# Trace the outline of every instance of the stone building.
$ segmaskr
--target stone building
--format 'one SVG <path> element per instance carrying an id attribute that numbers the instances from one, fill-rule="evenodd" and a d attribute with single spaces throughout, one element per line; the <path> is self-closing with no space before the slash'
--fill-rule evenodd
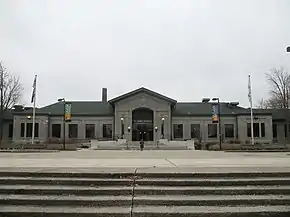
<path id="1" fill-rule="evenodd" d="M 114 140 L 122 137 L 128 141 L 138 141 L 142 139 L 146 141 L 157 141 L 162 138 L 170 140 L 185 140 L 196 139 L 205 143 L 213 143 L 219 141 L 219 132 L 221 132 L 223 142 L 228 142 L 239 141 L 243 143 L 249 142 L 251 137 L 250 122 L 250 109 L 238 106 L 238 103 L 230 103 L 220 102 L 221 124 L 221 129 L 219 129 L 219 124 L 212 122 L 212 102 L 177 102 L 176 100 L 142 87 L 107 101 L 107 89 L 103 88 L 102 101 L 71 101 L 71 111 L 72 117 L 71 122 L 66 122 L 65 133 L 66 138 L 75 139 L 87 139 Z M 256 142 L 267 143 L 277 142 L 288 143 L 289 134 L 289 114 L 288 110 L 262 110 L 254 109 L 254 134 Z M 51 138 L 63 138 L 64 131 L 63 127 L 64 107 L 64 102 L 57 102 L 50 105 L 36 109 L 35 140 L 41 142 Z M 5 139 L 9 139 L 15 142 L 22 141 L 30 141 L 32 134 L 32 108 L 22 108 L 18 106 L 10 113 L 5 116 L 4 135 Z"/>

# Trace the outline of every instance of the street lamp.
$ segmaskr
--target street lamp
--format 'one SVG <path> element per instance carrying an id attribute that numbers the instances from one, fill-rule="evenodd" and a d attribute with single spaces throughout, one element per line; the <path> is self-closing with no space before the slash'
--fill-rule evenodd
<path id="1" fill-rule="evenodd" d="M 121 118 L 121 130 L 122 128 L 121 132 L 122 136 L 121 134 L 121 139 L 124 139 L 124 121 L 123 123 L 124 119 L 125 118 Z"/>
<path id="2" fill-rule="evenodd" d="M 219 129 L 219 141 L 220 151 L 222 148 L 222 144 L 221 146 L 222 141 L 221 126 L 221 117 L 220 106 L 220 102 L 219 98 L 212 98 L 212 101 L 217 101 L 218 105 L 218 115 Z"/>
<path id="3" fill-rule="evenodd" d="M 65 98 L 62 98 L 58 99 L 58 102 L 63 102 L 63 106 L 64 104 L 63 109 L 63 148 L 65 151 L 65 125 L 66 119 L 65 118 L 66 110 L 65 112 L 66 108 L 65 105 L 66 103 Z"/>
<path id="4" fill-rule="evenodd" d="M 166 118 L 162 117 L 162 121 L 161 130 L 162 139 L 164 139 L 164 123 L 165 119 Z"/>

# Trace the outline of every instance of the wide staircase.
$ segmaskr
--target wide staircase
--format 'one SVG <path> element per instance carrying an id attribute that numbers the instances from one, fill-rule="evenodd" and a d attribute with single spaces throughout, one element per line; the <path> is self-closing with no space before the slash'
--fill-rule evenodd
<path id="1" fill-rule="evenodd" d="M 29 217 L 37 217 L 41 216 L 50 217 L 136 217 L 176 217 L 180 216 L 209 217 L 252 217 L 269 216 L 290 217 L 290 173 L 193 173 L 88 173 L 62 173 L 0 172 L 0 216 Z"/>

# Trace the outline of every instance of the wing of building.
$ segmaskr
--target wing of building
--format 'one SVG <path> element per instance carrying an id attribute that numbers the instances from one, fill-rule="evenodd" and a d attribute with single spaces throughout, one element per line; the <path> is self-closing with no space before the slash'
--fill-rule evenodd
<path id="1" fill-rule="evenodd" d="M 231 141 L 249 142 L 251 137 L 250 122 L 250 110 L 239 106 L 235 103 L 220 102 L 221 132 L 217 123 L 213 123 L 212 118 L 212 102 L 178 102 L 175 100 L 148 89 L 142 87 L 107 101 L 107 89 L 103 88 L 102 101 L 78 101 L 66 102 L 71 104 L 71 121 L 66 123 L 65 137 L 73 139 L 87 139 L 112 140 L 123 138 L 129 141 L 138 141 L 142 139 L 145 141 L 156 141 L 162 138 L 170 140 L 182 140 L 197 139 L 205 143 L 210 143 L 219 141 L 219 131 L 221 133 L 223 142 Z M 283 143 L 288 142 L 288 137 L 290 113 L 288 109 L 274 110 L 268 110 L 254 109 L 254 136 L 256 142 L 271 143 L 274 141 Z M 41 142 L 53 138 L 63 139 L 63 130 L 64 102 L 57 102 L 50 105 L 36 109 L 35 141 Z M 24 108 L 20 106 L 16 106 L 13 111 L 6 113 L 4 125 L 4 138 L 15 141 L 30 141 L 32 134 L 32 108 Z"/>

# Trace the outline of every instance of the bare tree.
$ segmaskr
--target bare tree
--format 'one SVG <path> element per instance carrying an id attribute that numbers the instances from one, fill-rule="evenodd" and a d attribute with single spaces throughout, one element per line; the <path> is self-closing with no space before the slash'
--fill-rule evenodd
<path id="1" fill-rule="evenodd" d="M 258 102 L 256 107 L 260 109 L 267 109 L 271 107 L 269 104 L 269 100 L 264 100 L 264 98 L 261 98 Z"/>
<path id="2" fill-rule="evenodd" d="M 14 75 L 5 68 L 3 67 L 1 63 L 0 64 L 0 143 L 1 143 L 3 136 L 4 117 L 6 112 L 10 109 L 16 104 L 18 103 L 21 98 L 23 90 L 21 83 L 20 85 L 19 77 L 14 76 Z"/>
<path id="3" fill-rule="evenodd" d="M 273 108 L 287 108 L 289 107 L 290 91 L 290 75 L 288 71 L 284 68 L 282 67 L 280 68 L 276 68 L 271 70 L 271 72 L 266 74 L 266 77 L 270 86 L 270 97 L 267 101 L 268 105 Z"/>

